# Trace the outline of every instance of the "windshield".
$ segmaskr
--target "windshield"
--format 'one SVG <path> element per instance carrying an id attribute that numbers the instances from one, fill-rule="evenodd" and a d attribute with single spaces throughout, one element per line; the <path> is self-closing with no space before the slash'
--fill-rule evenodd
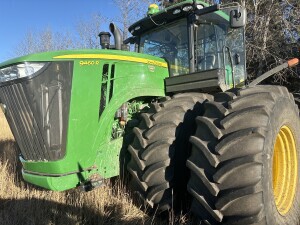
<path id="1" fill-rule="evenodd" d="M 167 60 L 170 66 L 170 71 L 172 75 L 186 74 L 189 73 L 188 48 L 188 43 L 187 20 L 183 19 L 174 23 L 173 23 L 162 26 L 157 29 L 151 31 L 141 36 L 140 45 L 140 52 L 163 58 Z"/>
<path id="2" fill-rule="evenodd" d="M 225 82 L 229 87 L 244 82 L 246 73 L 244 37 L 244 28 L 234 29 L 230 28 L 228 12 L 220 11 L 199 16 L 193 27 L 193 38 L 189 37 L 188 27 L 190 26 L 186 18 L 172 23 L 168 23 L 141 35 L 140 39 L 139 52 L 163 58 L 168 61 L 170 69 L 170 76 L 189 74 L 190 72 L 189 56 L 193 54 L 195 62 L 194 68 L 191 72 L 200 72 L 217 69 L 221 69 L 225 71 Z M 194 49 L 189 49 L 189 38 L 194 42 Z M 188 51 L 193 51 L 190 55 Z"/>

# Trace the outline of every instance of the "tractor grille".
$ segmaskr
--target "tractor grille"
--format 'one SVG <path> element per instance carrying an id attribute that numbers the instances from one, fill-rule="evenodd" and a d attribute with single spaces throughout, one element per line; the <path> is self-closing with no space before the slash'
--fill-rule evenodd
<path id="1" fill-rule="evenodd" d="M 23 158 L 28 161 L 52 161 L 61 159 L 65 154 L 68 119 L 71 89 L 71 82 L 73 66 L 71 62 L 54 62 L 49 64 L 47 68 L 33 78 L 17 80 L 13 83 L 11 82 L 6 85 L 0 86 L 0 102 L 6 105 L 6 117 L 16 140 L 19 146 Z"/>
<path id="2" fill-rule="evenodd" d="M 21 84 L 15 84 L 10 86 L 1 88 L 1 96 L 2 102 L 5 102 L 7 109 L 7 118 L 9 120 L 12 131 L 22 152 L 22 156 L 27 160 L 34 160 L 51 159 L 50 155 L 46 148 L 42 134 L 41 130 L 39 128 L 35 119 L 32 111 L 29 105 L 22 86 Z"/>

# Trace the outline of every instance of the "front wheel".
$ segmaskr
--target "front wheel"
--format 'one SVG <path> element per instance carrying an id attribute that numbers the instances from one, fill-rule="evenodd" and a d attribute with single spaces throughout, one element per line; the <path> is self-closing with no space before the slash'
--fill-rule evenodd
<path id="1" fill-rule="evenodd" d="M 217 225 L 217 224 L 240 225 L 298 225 L 300 220 L 300 194 L 299 165 L 300 131 L 299 112 L 292 96 L 285 87 L 269 86 L 258 86 L 215 95 L 214 101 L 205 103 L 205 114 L 196 118 L 198 127 L 195 135 L 189 139 L 193 145 L 192 153 L 186 164 L 192 173 L 188 185 L 188 191 L 193 197 L 192 211 L 203 224 Z"/>

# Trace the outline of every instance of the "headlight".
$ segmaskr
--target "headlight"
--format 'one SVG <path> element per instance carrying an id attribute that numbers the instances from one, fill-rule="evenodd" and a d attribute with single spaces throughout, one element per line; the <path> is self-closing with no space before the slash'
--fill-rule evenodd
<path id="1" fill-rule="evenodd" d="M 16 64 L 11 66 L 0 69 L 0 82 L 3 82 L 12 80 L 16 79 L 30 76 L 42 69 L 46 64 L 47 63 L 36 63 L 26 62 L 24 63 Z"/>
<path id="2" fill-rule="evenodd" d="M 193 8 L 193 6 L 189 5 L 184 7 L 183 6 L 183 11 L 187 12 L 192 10 Z"/>

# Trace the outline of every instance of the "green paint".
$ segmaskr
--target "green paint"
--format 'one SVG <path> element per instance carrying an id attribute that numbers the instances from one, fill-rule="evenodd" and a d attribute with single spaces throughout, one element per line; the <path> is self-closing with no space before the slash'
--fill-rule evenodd
<path id="1" fill-rule="evenodd" d="M 50 190 L 59 191 L 65 191 L 80 185 L 82 180 L 82 182 L 84 182 L 88 181 L 90 177 L 94 174 L 95 174 L 95 171 L 89 171 L 63 176 L 57 177 L 49 176 L 46 174 L 43 176 L 30 174 L 23 171 L 22 170 L 22 175 L 25 181 L 26 181 L 33 184 Z"/>
<path id="2" fill-rule="evenodd" d="M 230 88 L 234 87 L 233 86 L 232 73 L 232 67 L 230 65 L 226 65 L 225 68 L 225 76 L 226 80 L 225 78 L 226 85 Z"/>
<path id="3" fill-rule="evenodd" d="M 95 164 L 100 166 L 99 167 L 99 174 L 101 174 L 104 178 L 108 178 L 113 177 L 119 175 L 120 167 L 119 169 L 120 163 L 119 165 L 120 157 L 119 159 L 120 152 L 123 142 L 123 138 L 118 138 L 120 139 L 113 140 L 104 144 L 100 146 L 99 145 L 99 150 L 97 155 Z"/>
<path id="4" fill-rule="evenodd" d="M 151 4 L 148 9 L 147 15 L 150 16 L 148 15 L 152 15 L 159 12 L 159 7 L 155 4 Z"/>

